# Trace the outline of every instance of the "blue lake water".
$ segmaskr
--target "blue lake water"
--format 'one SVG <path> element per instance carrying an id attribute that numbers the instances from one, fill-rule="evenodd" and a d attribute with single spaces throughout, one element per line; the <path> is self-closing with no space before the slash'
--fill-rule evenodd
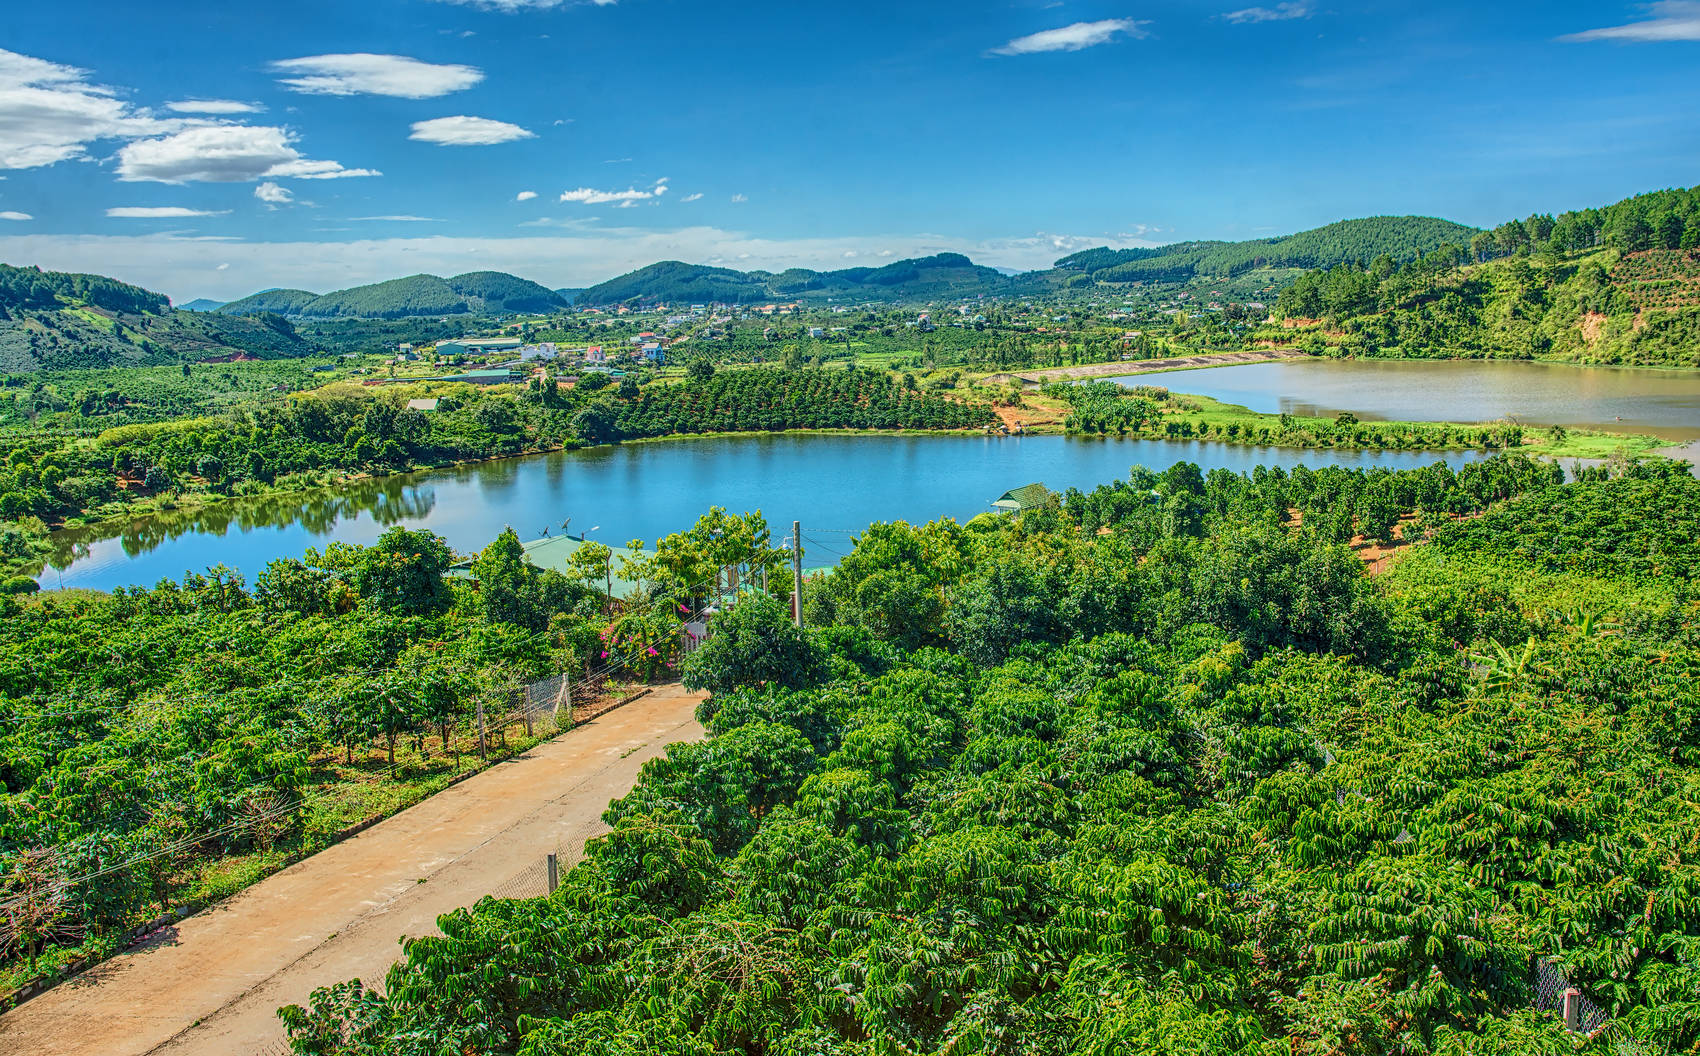
<path id="1" fill-rule="evenodd" d="M 79 529 L 55 533 L 58 553 L 39 578 L 43 586 L 105 589 L 172 578 L 223 563 L 252 579 L 269 561 L 335 540 L 368 544 L 392 524 L 432 529 L 460 551 L 478 550 L 510 524 L 526 540 L 570 518 L 570 532 L 617 545 L 637 537 L 648 541 L 688 527 L 713 505 L 735 512 L 761 510 L 777 536 L 800 519 L 811 563 L 830 564 L 849 547 L 849 534 L 875 521 L 973 517 L 1009 488 L 1040 481 L 1056 491 L 1122 480 L 1135 463 L 1159 469 L 1186 459 L 1203 467 L 1247 471 L 1257 464 L 1414 467 L 1445 457 L 1455 465 L 1478 455 L 1289 449 L 1230 445 L 1212 442 L 1028 437 L 749 434 L 625 445 L 526 457 L 369 481 L 315 493 L 226 503 L 216 510 L 141 518 L 120 531 Z"/>
<path id="2" fill-rule="evenodd" d="M 1684 442 L 1700 440 L 1700 371 L 1583 366 L 1519 361 L 1446 361 L 1297 359 L 1110 378 L 1126 385 L 1162 385 L 1175 391 L 1206 396 L 1262 413 L 1330 417 L 1347 410 L 1364 419 L 1477 423 L 1510 418 L 1525 424 L 1577 426 L 1653 435 Z"/>

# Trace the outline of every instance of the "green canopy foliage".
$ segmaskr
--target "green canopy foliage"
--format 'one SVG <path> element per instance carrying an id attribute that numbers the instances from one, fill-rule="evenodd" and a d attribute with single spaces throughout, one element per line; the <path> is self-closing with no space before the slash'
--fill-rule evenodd
<path id="1" fill-rule="evenodd" d="M 613 829 L 548 899 L 485 901 L 443 919 L 443 936 L 412 941 L 379 995 L 345 983 L 285 1012 L 298 1052 L 348 1055 L 384 1052 L 1101 1053 L 1418 1054 L 1690 1051 L 1700 1040 L 1700 921 L 1692 804 L 1700 791 L 1700 611 L 1687 552 L 1700 529 L 1700 484 L 1661 463 L 1565 484 L 1542 465 L 1503 457 L 1459 470 L 1201 472 L 1184 464 L 1013 517 L 869 528 L 840 567 L 811 586 L 807 612 L 832 626 L 796 634 L 777 603 L 742 601 L 697 657 L 718 649 L 706 741 L 672 747 L 606 815 Z M 1403 533 L 1420 507 L 1438 529 L 1377 581 L 1336 541 L 1329 509 L 1377 527 L 1391 513 Z M 1536 961 L 1548 960 L 1610 1019 L 1597 1038 L 1571 1037 L 1535 989 Z"/>

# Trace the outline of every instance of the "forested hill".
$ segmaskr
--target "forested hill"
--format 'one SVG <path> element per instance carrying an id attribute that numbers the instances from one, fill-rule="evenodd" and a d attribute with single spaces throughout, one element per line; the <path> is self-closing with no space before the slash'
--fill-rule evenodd
<path id="1" fill-rule="evenodd" d="M 1278 287 L 1288 282 L 1292 271 L 1388 256 L 1397 261 L 1410 260 L 1445 244 L 1466 244 L 1479 230 L 1448 221 L 1424 217 L 1379 217 L 1339 222 L 1297 234 L 1245 242 L 1187 242 L 1152 248 L 1088 250 L 1060 259 L 1052 269 L 1010 276 L 951 252 L 877 267 L 820 272 L 797 268 L 776 274 L 763 271 L 748 272 L 670 261 L 650 265 L 580 292 L 577 301 L 588 304 L 706 302 L 752 303 L 776 300 L 854 300 L 911 301 L 997 295 L 1037 296 L 1104 283 L 1180 284 L 1200 280 L 1232 278 L 1260 268 L 1289 270 L 1287 274 L 1270 270 L 1268 281 Z"/>
<path id="2" fill-rule="evenodd" d="M 1409 357 L 1547 357 L 1589 362 L 1700 367 L 1700 191 L 1699 187 L 1639 195 L 1602 208 L 1533 216 L 1477 233 L 1466 246 L 1450 245 L 1402 266 L 1390 258 L 1374 259 L 1365 267 L 1351 262 L 1307 273 L 1281 294 L 1275 311 L 1291 327 L 1310 331 L 1303 340 L 1312 351 Z"/>
<path id="3" fill-rule="evenodd" d="M 280 316 L 259 314 L 225 316 L 174 310 L 164 295 L 97 275 L 52 272 L 0 264 L 0 373 L 23 373 L 45 368 L 85 368 L 235 357 L 277 358 L 305 354 L 314 350 Z"/>
<path id="4" fill-rule="evenodd" d="M 679 303 L 703 302 L 753 303 L 777 300 L 803 300 L 816 299 L 900 301 L 1002 294 L 1013 291 L 1013 280 L 992 268 L 976 265 L 968 257 L 950 252 L 928 257 L 902 260 L 876 268 L 863 267 L 823 272 L 798 268 L 776 274 L 764 271 L 749 272 L 670 261 L 653 264 L 581 291 L 576 300 L 588 304 L 615 304 L 629 301 Z"/>
<path id="5" fill-rule="evenodd" d="M 269 289 L 224 304 L 214 310 L 224 314 L 246 314 L 260 312 L 268 312 L 283 315 L 299 315 L 302 308 L 317 299 L 320 295 L 309 291 L 297 289 Z"/>
<path id="6" fill-rule="evenodd" d="M 1346 220 L 1290 235 L 1240 242 L 1194 241 L 1156 247 L 1115 250 L 1101 248 L 1083 251 L 1056 261 L 1056 270 L 1083 274 L 1098 282 L 1136 282 L 1179 283 L 1198 278 L 1228 278 L 1259 267 L 1292 268 L 1328 267 L 1349 261 L 1366 261 L 1385 254 L 1397 262 L 1408 261 L 1445 244 L 1466 244 L 1479 230 L 1438 218 L 1410 216 L 1383 216 Z"/>
<path id="7" fill-rule="evenodd" d="M 542 313 L 562 309 L 569 303 L 554 291 L 536 283 L 503 272 L 485 271 L 462 274 L 449 278 L 420 274 L 318 295 L 304 290 L 282 289 L 263 291 L 224 305 L 217 312 L 234 315 L 268 312 L 306 318 L 398 318 L 427 315 Z"/>

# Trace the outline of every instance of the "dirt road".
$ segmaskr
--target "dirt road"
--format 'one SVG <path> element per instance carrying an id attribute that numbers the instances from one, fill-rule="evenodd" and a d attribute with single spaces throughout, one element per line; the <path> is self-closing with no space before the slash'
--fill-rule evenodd
<path id="1" fill-rule="evenodd" d="M 609 801 L 629 790 L 642 764 L 673 742 L 704 736 L 693 715 L 699 696 L 670 685 L 475 776 L 267 880 L 0 1017 L 0 1051 L 11 1056 L 251 1056 L 287 1052 L 275 1008 L 304 1001 L 315 987 L 355 977 L 377 984 L 398 955 L 400 938 L 435 931 L 435 917 L 491 893 L 517 897 L 543 894 L 545 854 L 559 850 L 563 869 L 580 855 L 585 840 L 606 830 L 599 818 Z"/>

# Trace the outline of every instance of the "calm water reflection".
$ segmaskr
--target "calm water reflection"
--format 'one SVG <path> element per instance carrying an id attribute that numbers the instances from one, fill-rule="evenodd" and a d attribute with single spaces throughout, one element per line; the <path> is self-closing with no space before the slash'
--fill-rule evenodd
<path id="1" fill-rule="evenodd" d="M 1134 463 L 1160 468 L 1181 460 L 1243 472 L 1258 464 L 1416 467 L 1441 457 L 1431 453 L 1301 451 L 1208 443 L 1039 437 L 742 435 L 683 441 L 626 445 L 514 459 L 366 482 L 320 493 L 235 502 L 212 512 L 161 515 L 137 520 L 119 533 L 78 530 L 57 533 L 58 554 L 39 578 L 44 586 L 104 588 L 148 583 L 222 563 L 253 577 L 268 561 L 334 540 L 368 544 L 392 524 L 431 528 L 461 551 L 477 550 L 509 524 L 528 539 L 570 517 L 573 533 L 600 526 L 591 537 L 617 545 L 635 537 L 650 540 L 687 527 L 713 504 L 737 511 L 761 509 L 777 532 L 798 518 L 819 543 L 808 546 L 811 561 L 830 563 L 848 547 L 848 536 L 828 529 L 859 530 L 875 520 L 971 517 L 1009 488 L 1040 480 L 1057 491 L 1122 479 Z M 1454 465 L 1475 455 L 1450 452 Z"/>
<path id="2" fill-rule="evenodd" d="M 1295 360 L 1158 373 L 1113 379 L 1126 384 L 1163 384 L 1176 391 L 1204 395 L 1261 412 L 1330 417 L 1347 410 L 1365 419 L 1473 422 L 1493 421 L 1509 416 L 1527 424 L 1581 426 L 1650 434 L 1682 441 L 1700 440 L 1700 372 L 1580 366 L 1513 361 Z"/>

